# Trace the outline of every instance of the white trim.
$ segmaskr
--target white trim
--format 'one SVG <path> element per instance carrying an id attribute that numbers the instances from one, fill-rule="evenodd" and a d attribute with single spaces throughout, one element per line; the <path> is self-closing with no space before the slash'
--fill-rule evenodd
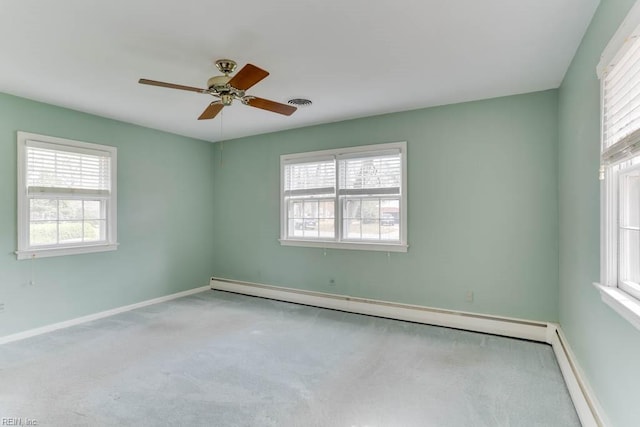
<path id="1" fill-rule="evenodd" d="M 555 354 L 561 371 L 575 408 L 581 423 L 583 427 L 598 426 L 608 426 L 605 415 L 595 396 L 594 392 L 589 385 L 584 374 L 578 364 L 574 354 L 560 327 L 556 325 L 556 327 L 551 335 L 551 344 Z"/>
<path id="2" fill-rule="evenodd" d="M 279 241 L 282 246 L 310 247 L 355 250 L 365 250 L 389 252 L 408 252 L 408 216 L 407 201 L 408 197 L 407 160 L 407 141 L 402 141 L 349 147 L 317 151 L 286 154 L 280 155 L 280 236 Z M 343 159 L 356 157 L 359 153 L 372 156 L 394 154 L 399 154 L 401 166 L 400 205 L 400 219 L 399 241 L 387 242 L 378 240 L 372 241 L 363 240 L 353 241 L 341 238 L 343 230 L 341 192 L 339 188 L 339 167 L 338 162 Z M 335 171 L 336 175 L 334 202 L 335 239 L 331 240 L 308 239 L 292 237 L 288 237 L 286 215 L 288 208 L 285 203 L 285 166 L 302 160 L 311 162 L 334 159 L 336 163 Z M 380 197 L 385 195 L 380 193 Z"/>
<path id="3" fill-rule="evenodd" d="M 450 310 L 384 301 L 334 294 L 288 288 L 248 282 L 234 281 L 222 278 L 211 277 L 211 289 L 227 291 L 331 309 L 427 324 L 487 333 L 543 342 L 547 342 L 547 332 L 548 324 L 544 322 Z"/>
<path id="4" fill-rule="evenodd" d="M 220 290 L 313 306 L 375 316 L 492 334 L 543 342 L 551 345 L 555 354 L 578 416 L 583 426 L 607 426 L 603 412 L 575 358 L 571 349 L 559 326 L 553 323 L 458 311 L 440 309 L 416 305 L 405 304 L 311 291 L 212 277 L 210 283 L 211 289 Z"/>
<path id="5" fill-rule="evenodd" d="M 148 300 L 133 304 L 112 309 L 69 320 L 5 336 L 0 338 L 0 345 L 20 340 L 66 328 L 88 322 L 108 317 L 128 311 L 168 301 L 175 299 L 210 290 L 210 285 L 200 287 Z"/>
<path id="6" fill-rule="evenodd" d="M 62 138 L 36 134 L 18 131 L 18 137 L 24 138 L 26 146 L 31 147 L 52 150 L 51 144 L 56 145 L 55 151 L 66 151 L 72 153 L 78 153 L 100 157 L 112 157 L 115 153 L 115 148 L 98 144 Z"/>
<path id="7" fill-rule="evenodd" d="M 602 301 L 614 310 L 633 325 L 636 328 L 640 330 L 640 301 L 616 287 L 602 285 L 598 283 L 594 283 L 594 286 L 599 289 Z"/>
<path id="8" fill-rule="evenodd" d="M 17 238 L 18 248 L 15 252 L 19 261 L 25 259 L 100 252 L 117 250 L 118 245 L 117 240 L 117 151 L 116 147 L 20 131 L 17 131 L 16 137 L 17 143 Z M 28 190 L 25 182 L 27 161 L 26 156 L 26 147 L 30 146 L 50 149 L 54 149 L 52 145 L 58 146 L 60 150 L 109 157 L 110 161 L 110 189 L 106 195 L 101 191 L 92 191 L 82 190 L 78 191 L 66 190 L 63 196 L 73 198 L 80 198 L 81 193 L 91 194 L 96 193 L 93 197 L 107 200 L 106 230 L 105 239 L 95 243 L 88 242 L 80 245 L 58 245 L 54 247 L 44 248 L 29 246 L 29 227 Z"/>
<path id="9" fill-rule="evenodd" d="M 303 159 L 311 159 L 310 161 L 334 159 L 334 156 L 344 155 L 361 152 L 366 153 L 390 150 L 397 150 L 399 146 L 398 144 L 405 144 L 401 149 L 406 150 L 406 141 L 396 141 L 398 142 L 393 142 L 355 146 L 307 152 L 302 152 L 286 154 L 281 155 L 281 160 L 288 162 L 292 160 Z"/>
<path id="10" fill-rule="evenodd" d="M 117 250 L 119 243 L 114 244 L 89 245 L 83 246 L 61 247 L 39 249 L 20 251 L 15 251 L 18 260 L 32 259 L 37 258 L 44 258 L 57 256 L 81 254 L 102 252 L 113 251 Z"/>
<path id="11" fill-rule="evenodd" d="M 396 244 L 384 244 L 377 241 L 370 243 L 343 242 L 331 241 L 305 240 L 285 239 L 279 239 L 281 246 L 313 247 L 327 249 L 367 250 L 371 251 L 394 252 L 408 252 L 408 245 Z"/>

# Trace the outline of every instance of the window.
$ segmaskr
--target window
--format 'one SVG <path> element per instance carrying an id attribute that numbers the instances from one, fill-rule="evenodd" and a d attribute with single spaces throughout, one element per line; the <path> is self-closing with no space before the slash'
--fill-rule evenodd
<path id="1" fill-rule="evenodd" d="M 601 107 L 602 125 L 600 177 L 602 181 L 601 218 L 601 282 L 599 286 L 603 300 L 640 329 L 640 36 L 640 8 L 634 7 L 625 21 L 605 50 L 598 68 L 601 85 Z"/>
<path id="2" fill-rule="evenodd" d="M 112 250 L 116 250 L 116 148 L 22 132 L 18 132 L 18 249 L 16 253 L 19 259 L 64 255 Z"/>
<path id="3" fill-rule="evenodd" d="M 281 243 L 285 245 L 308 246 L 331 248 L 377 250 L 407 252 L 406 199 L 406 143 L 400 142 L 315 152 L 285 155 L 281 156 Z"/>

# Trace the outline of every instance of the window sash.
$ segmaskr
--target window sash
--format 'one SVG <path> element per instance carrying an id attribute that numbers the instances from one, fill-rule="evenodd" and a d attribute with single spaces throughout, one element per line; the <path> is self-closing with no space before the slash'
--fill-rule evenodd
<path id="1" fill-rule="evenodd" d="M 286 202 L 287 213 L 286 216 L 286 236 L 290 239 L 328 240 L 333 241 L 337 241 L 336 228 L 336 201 L 335 197 L 322 197 L 312 198 L 288 198 Z M 329 234 L 326 229 L 328 223 L 334 223 Z M 316 205 L 315 209 L 305 209 L 305 206 Z M 333 208 L 324 205 L 322 210 L 320 204 L 329 205 L 333 204 Z M 294 214 L 290 215 L 293 210 Z"/>
<path id="2" fill-rule="evenodd" d="M 400 210 L 401 200 L 399 194 L 398 197 L 391 198 L 389 197 L 340 197 L 340 205 L 342 213 L 341 220 L 342 225 L 341 234 L 341 240 L 347 242 L 400 243 L 401 241 L 401 235 L 400 231 L 404 225 L 400 215 Z M 393 216 L 393 224 L 385 226 L 383 223 L 389 219 L 385 215 L 383 202 L 393 202 L 397 202 L 398 217 Z M 354 220 L 358 221 L 360 238 L 349 237 L 350 226 L 349 222 Z M 359 202 L 359 206 L 356 211 L 359 215 L 352 216 L 348 214 L 348 210 L 347 206 L 351 202 Z M 367 209 L 363 206 L 365 203 L 372 204 L 377 204 L 377 215 L 373 215 L 367 214 Z M 392 238 L 382 239 L 383 234 L 395 233 L 396 219 L 397 221 L 397 238 Z M 378 233 L 376 238 L 374 232 Z"/>
<path id="3" fill-rule="evenodd" d="M 602 230 L 601 236 L 602 242 L 601 283 L 606 286 L 616 287 L 621 289 L 625 289 L 625 283 L 634 283 L 629 280 L 632 276 L 640 280 L 640 186 L 636 185 L 636 195 L 630 195 L 627 178 L 631 176 L 640 178 L 640 156 L 636 156 L 622 162 L 606 167 L 604 175 L 601 212 Z M 629 240 L 633 238 L 637 239 L 639 244 L 632 246 Z"/>
<path id="4" fill-rule="evenodd" d="M 627 283 L 640 283 L 640 165 L 633 165 L 633 160 L 617 167 L 618 194 L 617 213 L 618 255 L 617 265 L 618 273 L 617 285 L 622 288 Z M 631 284 L 625 286 L 632 288 Z"/>

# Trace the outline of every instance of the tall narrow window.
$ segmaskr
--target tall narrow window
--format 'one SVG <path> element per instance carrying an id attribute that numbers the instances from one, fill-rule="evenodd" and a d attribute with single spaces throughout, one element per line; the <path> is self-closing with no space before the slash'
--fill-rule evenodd
<path id="1" fill-rule="evenodd" d="M 598 69 L 601 85 L 602 128 L 601 153 L 602 204 L 601 209 L 601 282 L 599 286 L 604 301 L 640 329 L 640 25 L 640 7 L 636 5 L 604 51 Z"/>
<path id="2" fill-rule="evenodd" d="M 402 142 L 281 156 L 282 180 L 282 196 L 281 243 L 287 245 L 394 251 L 406 251 L 406 143 Z"/>
<path id="3" fill-rule="evenodd" d="M 18 131 L 18 259 L 112 250 L 116 249 L 116 148 L 26 133 Z"/>

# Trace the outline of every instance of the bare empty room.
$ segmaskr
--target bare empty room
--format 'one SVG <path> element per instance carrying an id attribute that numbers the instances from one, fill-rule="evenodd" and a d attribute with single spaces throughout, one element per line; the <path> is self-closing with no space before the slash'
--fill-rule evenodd
<path id="1" fill-rule="evenodd" d="M 640 424 L 640 31 L 640 5 L 633 0 L 524 0 L 328 1 L 292 0 L 222 2 L 201 0 L 128 2 L 0 0 L 0 247 L 0 425 L 75 426 L 167 425 L 218 426 L 635 426 Z"/>

